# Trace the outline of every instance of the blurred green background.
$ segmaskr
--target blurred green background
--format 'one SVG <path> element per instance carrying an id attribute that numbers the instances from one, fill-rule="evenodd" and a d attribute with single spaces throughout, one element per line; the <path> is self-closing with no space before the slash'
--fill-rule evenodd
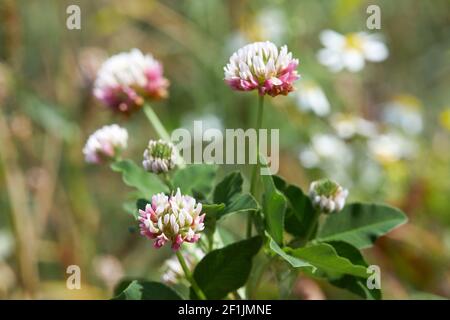
<path id="1" fill-rule="evenodd" d="M 88 135 L 103 124 L 118 123 L 129 129 L 130 139 L 127 154 L 138 163 L 148 139 L 156 135 L 140 115 L 125 119 L 115 116 L 93 99 L 91 92 L 96 70 L 107 56 L 136 47 L 152 54 L 164 64 L 165 75 L 171 82 L 169 98 L 153 106 L 168 129 L 192 126 L 192 120 L 202 120 L 215 128 L 249 128 L 254 121 L 257 94 L 232 92 L 223 82 L 223 67 L 233 52 L 248 42 L 268 39 L 278 45 L 286 44 L 300 61 L 299 72 L 305 80 L 312 81 L 324 91 L 331 106 L 331 113 L 323 117 L 304 111 L 295 94 L 268 100 L 263 127 L 280 129 L 280 175 L 306 189 L 311 180 L 327 176 L 333 177 L 350 190 L 350 200 L 381 201 L 400 207 L 408 214 L 410 222 L 377 242 L 374 248 L 365 252 L 369 263 L 381 265 L 382 287 L 386 299 L 401 299 L 450 297 L 450 6 L 448 0 L 424 1 L 417 0 L 379 1 L 346 0 L 266 1 L 226 0 L 114 1 L 0 0 L 0 298 L 102 299 L 111 297 L 112 288 L 122 276 L 160 279 L 162 262 L 171 254 L 169 249 L 156 250 L 135 231 L 135 223 L 122 207 L 129 191 L 118 176 L 106 168 L 85 165 L 81 150 Z M 332 29 L 341 33 L 366 31 L 367 7 L 376 3 L 381 9 L 381 32 L 390 51 L 388 59 L 381 63 L 370 63 L 359 73 L 331 73 L 316 60 L 316 53 L 322 46 L 318 36 L 323 29 Z M 371 120 L 380 133 L 394 133 L 402 138 L 392 142 L 382 157 L 371 149 L 368 139 L 360 137 L 339 137 L 336 131 L 336 117 L 339 113 Z M 300 276 L 291 298 L 355 298 L 348 293 Z M 82 274 L 82 290 L 67 290 L 66 267 L 79 264 Z M 67 30 L 66 9 L 72 3 L 81 7 L 81 30 Z M 277 290 L 273 275 L 267 273 L 260 291 L 260 298 L 276 298 Z M 337 150 L 331 154 L 322 154 L 313 140 L 325 134 Z M 407 112 L 394 121 L 386 121 L 386 111 L 396 107 Z M 227 220 L 230 230 L 245 229 L 242 216 Z M 415 134 L 408 131 L 410 113 L 423 124 Z M 305 151 L 320 153 L 313 162 L 305 160 Z"/>

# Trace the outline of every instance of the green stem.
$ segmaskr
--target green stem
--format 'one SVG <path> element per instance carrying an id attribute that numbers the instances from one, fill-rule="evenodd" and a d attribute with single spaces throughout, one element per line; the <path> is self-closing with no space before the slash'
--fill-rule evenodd
<path id="1" fill-rule="evenodd" d="M 175 190 L 173 186 L 167 173 L 162 173 L 161 176 L 163 181 L 169 189 L 170 191 L 171 192 Z"/>
<path id="2" fill-rule="evenodd" d="M 193 289 L 197 296 L 200 300 L 207 300 L 206 296 L 200 288 L 195 280 L 192 275 L 189 269 L 183 256 L 180 251 L 179 249 L 177 252 L 176 250 L 176 255 L 183 270 L 187 279 L 191 284 Z"/>
<path id="3" fill-rule="evenodd" d="M 310 240 L 313 235 L 314 231 L 316 228 L 318 224 L 318 220 L 320 216 L 321 212 L 319 210 L 315 210 L 314 212 L 314 216 L 312 220 L 309 228 L 306 233 L 305 238 L 305 244 Z"/>
<path id="4" fill-rule="evenodd" d="M 164 126 L 162 124 L 158 117 L 150 105 L 151 104 L 145 103 L 143 109 L 145 114 L 160 138 L 166 141 L 170 141 L 170 137 Z"/>
<path id="5" fill-rule="evenodd" d="M 264 102 L 264 96 L 258 95 L 258 108 L 256 124 L 256 135 L 257 139 L 256 144 L 256 163 L 254 167 L 253 167 L 251 179 L 250 192 L 256 199 L 256 189 L 257 181 L 259 166 L 259 131 L 262 125 L 263 116 Z M 251 237 L 252 231 L 252 225 L 253 215 L 249 212 L 247 223 L 247 238 Z"/>

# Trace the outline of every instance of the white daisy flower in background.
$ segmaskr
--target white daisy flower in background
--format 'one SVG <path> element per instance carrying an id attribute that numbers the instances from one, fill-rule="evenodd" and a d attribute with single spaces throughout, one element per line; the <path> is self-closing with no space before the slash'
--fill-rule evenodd
<path id="1" fill-rule="evenodd" d="M 319 210 L 323 213 L 327 213 L 338 212 L 342 210 L 345 204 L 346 199 L 348 195 L 348 190 L 343 188 L 336 182 L 328 179 L 323 179 L 311 183 L 309 192 L 309 196 L 311 200 L 314 207 Z"/>
<path id="2" fill-rule="evenodd" d="M 297 85 L 297 89 L 294 96 L 297 102 L 297 105 L 300 110 L 307 111 L 311 111 L 320 117 L 327 116 L 330 112 L 330 105 L 329 101 L 320 86 L 312 81 L 304 80 Z"/>
<path id="3" fill-rule="evenodd" d="M 349 139 L 357 135 L 368 138 L 373 137 L 377 134 L 377 129 L 376 124 L 372 122 L 360 117 L 350 114 L 335 114 L 331 119 L 331 124 L 336 131 L 339 137 L 343 139 Z"/>
<path id="4" fill-rule="evenodd" d="M 411 140 L 397 133 L 392 132 L 377 136 L 373 138 L 368 141 L 368 147 L 371 154 L 375 159 L 381 163 L 385 164 L 395 162 L 404 159 L 409 159 L 413 157 L 417 151 L 417 147 L 415 143 Z"/>
<path id="5" fill-rule="evenodd" d="M 353 159 L 353 154 L 351 149 L 342 139 L 330 134 L 317 134 L 312 137 L 310 145 L 303 149 L 299 154 L 299 158 L 303 166 L 307 168 L 312 168 L 324 165 L 324 162 L 345 165 L 349 164 Z"/>
<path id="6" fill-rule="evenodd" d="M 146 99 L 159 99 L 167 97 L 167 90 L 169 83 L 167 79 L 163 77 L 163 65 L 150 54 L 143 54 L 139 49 L 133 49 L 129 52 L 120 53 L 111 57 L 103 63 L 97 75 L 94 85 L 94 93 L 95 97 L 113 110 L 120 113 L 129 114 L 139 109 L 144 103 Z"/>
<path id="7" fill-rule="evenodd" d="M 278 49 L 276 45 L 268 41 L 264 42 L 257 42 L 249 44 L 241 48 L 231 56 L 229 62 L 224 69 L 224 80 L 232 89 L 240 91 L 248 91 L 257 90 L 261 96 L 267 94 L 273 97 L 281 94 L 286 95 L 293 90 L 293 82 L 300 78 L 296 70 L 298 63 L 298 59 L 291 58 L 293 53 L 289 52 L 286 45 Z"/>
<path id="8" fill-rule="evenodd" d="M 83 153 L 85 157 L 86 162 L 90 163 L 99 164 L 115 158 L 119 156 L 123 150 L 127 148 L 128 137 L 128 133 L 126 129 L 114 124 L 110 125 L 104 126 L 93 133 L 88 139 L 83 149 Z"/>
<path id="9" fill-rule="evenodd" d="M 177 158 L 177 154 L 175 146 L 171 142 L 167 142 L 161 139 L 159 140 L 149 140 L 148 146 L 145 150 L 143 155 L 144 159 L 142 163 L 145 170 L 157 174 L 170 171 L 175 167 Z"/>
<path id="10" fill-rule="evenodd" d="M 421 110 L 421 105 L 420 101 L 416 98 L 412 96 L 406 95 L 402 95 L 396 97 L 390 102 L 384 105 L 383 118 L 385 122 L 395 125 L 402 129 L 405 133 L 414 135 L 420 133 L 423 129 L 423 120 Z"/>
<path id="11" fill-rule="evenodd" d="M 337 72 L 346 69 L 352 72 L 357 72 L 363 69 L 365 65 L 365 61 L 376 62 L 380 62 L 384 60 L 388 57 L 389 53 L 387 46 L 382 42 L 380 34 L 370 34 L 363 32 L 351 33 L 344 35 L 332 30 L 323 30 L 320 35 L 320 42 L 326 47 L 319 51 L 317 57 L 320 63 L 326 66 L 333 72 Z"/>

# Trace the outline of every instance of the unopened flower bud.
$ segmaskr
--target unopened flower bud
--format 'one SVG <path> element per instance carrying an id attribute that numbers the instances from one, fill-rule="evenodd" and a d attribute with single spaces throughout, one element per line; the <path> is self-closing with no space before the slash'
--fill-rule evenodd
<path id="1" fill-rule="evenodd" d="M 177 155 L 175 147 L 172 143 L 161 140 L 150 140 L 146 149 L 143 155 L 144 159 L 142 163 L 146 171 L 152 172 L 156 174 L 168 172 L 174 168 L 176 164 Z"/>
<path id="2" fill-rule="evenodd" d="M 312 182 L 310 187 L 309 194 L 311 200 L 314 207 L 324 213 L 338 212 L 342 210 L 345 204 L 345 201 L 348 195 L 348 190 L 343 188 L 337 183 L 331 180 L 327 179 Z"/>

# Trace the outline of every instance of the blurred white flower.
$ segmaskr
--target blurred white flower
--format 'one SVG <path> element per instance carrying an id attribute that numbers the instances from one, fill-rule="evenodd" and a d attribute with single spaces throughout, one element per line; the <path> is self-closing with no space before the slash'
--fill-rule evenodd
<path id="1" fill-rule="evenodd" d="M 298 59 L 292 59 L 292 52 L 288 52 L 287 45 L 283 46 L 279 49 L 272 43 L 267 41 L 265 42 L 257 42 L 249 44 L 241 48 L 231 56 L 229 62 L 224 68 L 224 80 L 233 90 L 245 91 L 258 90 L 260 95 L 265 95 L 276 96 L 281 94 L 286 95 L 293 90 L 293 82 L 299 79 L 296 69 L 298 65 Z"/>
<path id="2" fill-rule="evenodd" d="M 368 138 L 373 137 L 377 134 L 377 129 L 376 125 L 372 122 L 357 116 L 349 114 L 335 114 L 331 119 L 331 124 L 336 131 L 339 137 L 345 139 L 349 139 L 357 135 Z"/>
<path id="3" fill-rule="evenodd" d="M 83 150 L 86 162 L 90 163 L 99 164 L 116 157 L 127 147 L 128 135 L 127 130 L 115 124 L 104 126 L 93 133 L 88 139 Z"/>
<path id="4" fill-rule="evenodd" d="M 113 110 L 120 113 L 129 114 L 141 107 L 146 99 L 159 99 L 167 97 L 168 80 L 163 77 L 163 65 L 150 54 L 143 54 L 139 49 L 134 49 L 129 52 L 125 52 L 112 56 L 102 64 L 94 84 L 94 96 Z"/>
<path id="5" fill-rule="evenodd" d="M 170 285 L 176 284 L 183 281 L 185 279 L 185 275 L 177 257 L 175 255 L 166 260 L 162 268 L 163 273 L 162 278 L 163 282 Z M 188 246 L 182 253 L 184 258 L 189 269 L 192 271 L 197 263 L 204 257 L 203 251 L 195 247 Z M 186 284 L 190 284 L 187 281 Z"/>
<path id="6" fill-rule="evenodd" d="M 297 89 L 295 93 L 295 97 L 297 101 L 297 105 L 301 110 L 314 112 L 316 115 L 321 117 L 329 114 L 330 110 L 330 104 L 325 94 L 320 86 L 311 81 L 304 80 L 299 82 Z"/>
<path id="7" fill-rule="evenodd" d="M 5 260 L 7 259 L 12 252 L 12 251 L 14 247 L 14 241 L 13 237 L 9 231 L 5 230 L 0 230 L 0 261 Z"/>
<path id="8" fill-rule="evenodd" d="M 177 158 L 176 148 L 171 142 L 167 142 L 161 139 L 159 140 L 149 140 L 148 146 L 145 150 L 143 155 L 144 159 L 142 163 L 144 168 L 148 171 L 157 174 L 170 171 L 175 167 Z"/>
<path id="9" fill-rule="evenodd" d="M 317 134 L 312 137 L 310 145 L 302 150 L 299 155 L 300 160 L 303 166 L 309 168 L 318 167 L 322 165 L 322 161 L 324 161 L 341 164 L 343 165 L 348 164 L 352 161 L 353 157 L 352 151 L 344 141 L 333 135 L 327 134 Z"/>
<path id="10" fill-rule="evenodd" d="M 281 40 L 285 37 L 287 27 L 286 24 L 287 19 L 283 11 L 275 7 L 268 7 L 261 10 L 258 14 L 256 18 L 256 23 L 261 35 L 263 35 L 265 39 L 268 39 L 276 42 Z"/>
<path id="11" fill-rule="evenodd" d="M 311 200 L 314 207 L 319 210 L 323 213 L 328 213 L 341 211 L 345 204 L 346 199 L 348 195 L 348 190 L 343 188 L 336 182 L 328 179 L 323 179 L 311 183 L 309 192 L 309 196 Z"/>
<path id="12" fill-rule="evenodd" d="M 124 274 L 124 272 L 121 263 L 115 256 L 109 255 L 101 255 L 95 257 L 93 261 L 93 265 L 97 276 L 106 284 L 108 288 L 112 289 L 120 281 Z"/>
<path id="13" fill-rule="evenodd" d="M 319 51 L 317 57 L 320 63 L 328 67 L 333 72 L 338 72 L 344 69 L 347 69 L 352 72 L 357 72 L 363 69 L 365 65 L 365 61 L 378 62 L 385 60 L 389 54 L 387 46 L 382 42 L 380 34 L 370 34 L 363 32 L 351 33 L 343 35 L 332 30 L 323 30 L 320 35 L 320 41 L 326 47 Z"/>
<path id="14" fill-rule="evenodd" d="M 417 147 L 414 142 L 397 133 L 388 133 L 377 136 L 368 141 L 369 150 L 375 159 L 382 163 L 389 163 L 404 159 L 410 159 L 415 155 Z"/>
<path id="15" fill-rule="evenodd" d="M 406 95 L 402 95 L 394 98 L 391 102 L 387 103 L 384 107 L 383 118 L 386 122 L 397 126 L 402 129 L 405 133 L 412 134 L 418 134 L 422 131 L 423 127 L 423 121 L 421 111 L 421 104 L 419 100 L 415 97 Z"/>

